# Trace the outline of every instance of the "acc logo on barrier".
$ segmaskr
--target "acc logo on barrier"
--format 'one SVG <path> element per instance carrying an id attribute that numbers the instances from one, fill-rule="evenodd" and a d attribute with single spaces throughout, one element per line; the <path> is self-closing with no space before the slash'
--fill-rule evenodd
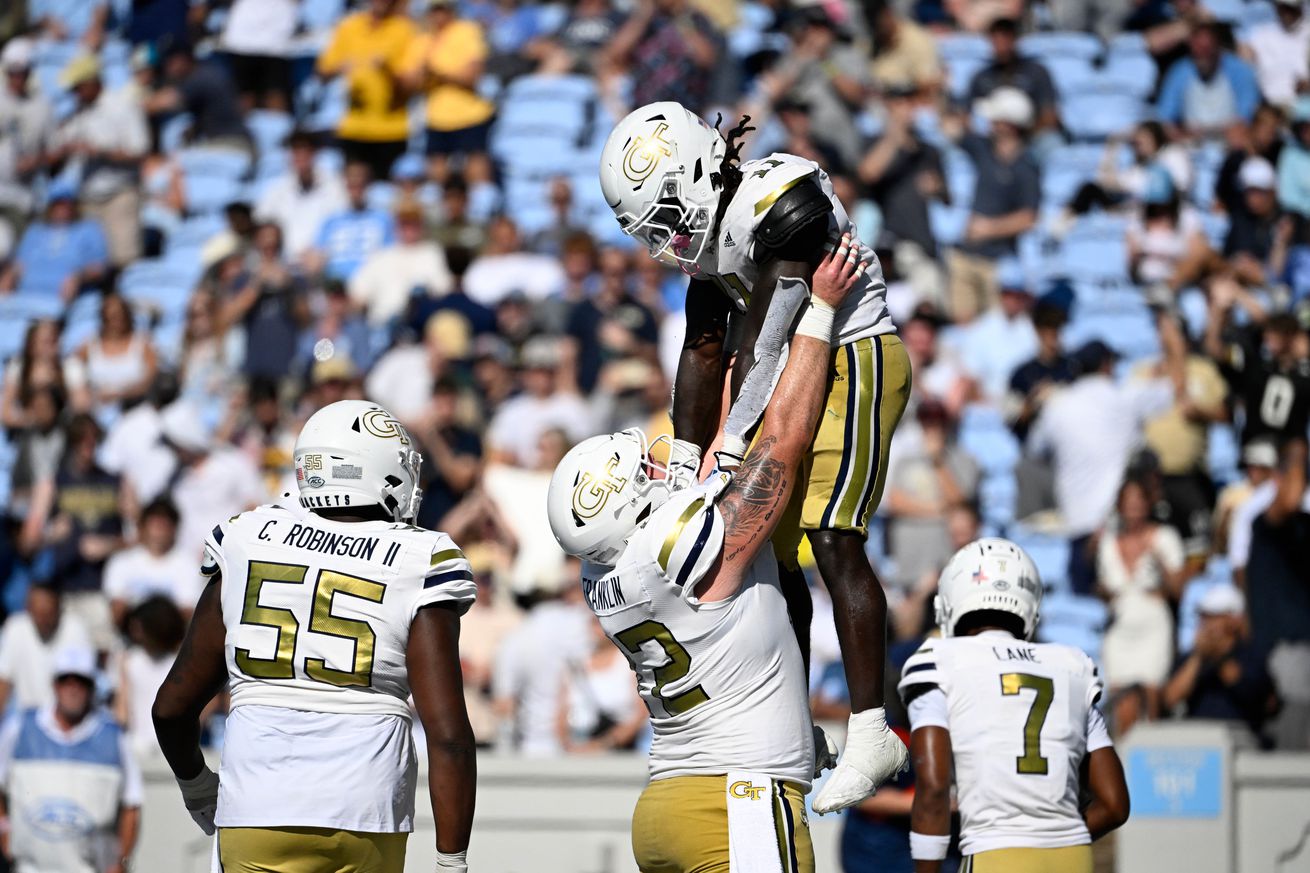
<path id="1" fill-rule="evenodd" d="M 751 781 L 739 781 L 732 784 L 729 788 L 730 795 L 737 798 L 748 798 L 751 800 L 758 800 L 767 788 L 763 786 L 755 786 Z"/>
<path id="2" fill-rule="evenodd" d="M 604 472 L 596 477 L 590 472 L 584 473 L 573 491 L 572 506 L 574 514 L 581 519 L 590 519 L 599 513 L 605 506 L 611 494 L 619 491 L 627 484 L 627 479 L 614 475 L 613 471 L 619 459 L 613 456 L 607 463 Z"/>
<path id="3" fill-rule="evenodd" d="M 624 156 L 623 167 L 625 176 L 633 182 L 640 183 L 650 176 L 659 162 L 661 156 L 668 157 L 673 155 L 670 142 L 663 137 L 669 126 L 661 121 L 649 138 L 643 137 L 634 138 Z"/>
<path id="4" fill-rule="evenodd" d="M 408 446 L 410 442 L 408 435 L 403 426 L 382 409 L 374 409 L 361 416 L 360 421 L 363 428 L 373 435 L 382 438 L 398 438 L 402 445 Z"/>

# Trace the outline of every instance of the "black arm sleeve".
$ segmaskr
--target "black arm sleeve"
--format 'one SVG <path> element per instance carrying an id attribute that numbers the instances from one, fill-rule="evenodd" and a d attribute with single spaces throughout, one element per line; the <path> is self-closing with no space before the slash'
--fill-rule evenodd
<path id="1" fill-rule="evenodd" d="M 769 260 L 796 261 L 816 265 L 822 260 L 830 232 L 834 229 L 835 218 L 831 201 L 814 178 L 810 177 L 800 181 L 773 203 L 757 229 L 755 260 L 761 263 Z"/>

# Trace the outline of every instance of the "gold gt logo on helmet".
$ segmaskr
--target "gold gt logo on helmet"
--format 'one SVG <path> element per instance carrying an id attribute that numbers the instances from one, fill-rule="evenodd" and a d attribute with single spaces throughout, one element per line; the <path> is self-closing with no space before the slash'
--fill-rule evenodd
<path id="1" fill-rule="evenodd" d="M 369 433 L 380 438 L 396 438 L 405 446 L 410 445 L 410 439 L 404 427 L 384 410 L 380 409 L 374 409 L 364 414 L 359 420 L 360 425 Z"/>
<path id="2" fill-rule="evenodd" d="M 576 522 L 581 526 L 583 520 L 595 517 L 605 506 L 611 494 L 619 492 L 627 483 L 628 479 L 613 474 L 620 458 L 616 455 L 608 460 L 604 471 L 598 476 L 590 472 L 583 473 L 578 480 L 572 495 L 572 511 Z"/>
<path id="3" fill-rule="evenodd" d="M 623 168 L 625 176 L 634 183 L 641 183 L 651 175 L 662 157 L 672 157 L 671 143 L 663 136 L 668 129 L 666 122 L 657 124 L 654 131 L 649 138 L 636 136 L 629 145 L 624 155 Z"/>

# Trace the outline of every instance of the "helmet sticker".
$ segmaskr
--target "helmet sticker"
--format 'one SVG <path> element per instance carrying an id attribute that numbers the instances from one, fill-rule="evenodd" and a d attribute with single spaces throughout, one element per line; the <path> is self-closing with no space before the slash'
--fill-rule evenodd
<path id="1" fill-rule="evenodd" d="M 627 479 L 613 474 L 620 459 L 617 453 L 609 459 L 603 472 L 597 476 L 590 472 L 583 473 L 573 491 L 572 510 L 576 522 L 581 526 L 582 520 L 593 518 L 603 510 L 611 493 L 617 493 L 627 485 Z"/>
<path id="2" fill-rule="evenodd" d="M 671 157 L 673 153 L 670 142 L 664 136 L 669 127 L 665 122 L 659 122 L 650 137 L 634 137 L 624 154 L 623 169 L 625 176 L 639 187 L 652 174 L 659 163 L 661 157 Z"/>
<path id="3" fill-rule="evenodd" d="M 358 421 L 367 432 L 380 438 L 398 438 L 402 445 L 408 446 L 410 442 L 408 434 L 402 425 L 381 408 L 368 411 Z"/>

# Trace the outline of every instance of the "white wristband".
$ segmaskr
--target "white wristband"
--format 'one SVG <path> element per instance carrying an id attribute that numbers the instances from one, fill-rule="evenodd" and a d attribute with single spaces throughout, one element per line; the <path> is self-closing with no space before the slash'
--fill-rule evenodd
<path id="1" fill-rule="evenodd" d="M 749 447 L 748 442 L 739 436 L 725 433 L 720 449 L 720 452 L 729 456 L 739 461 L 743 460 L 748 451 Z"/>
<path id="2" fill-rule="evenodd" d="M 815 338 L 830 344 L 833 329 L 836 310 L 825 302 L 811 296 L 809 303 L 796 328 L 795 334 Z"/>
<path id="3" fill-rule="evenodd" d="M 467 850 L 455 853 L 445 853 L 438 851 L 436 854 L 436 869 L 439 871 L 456 871 L 456 873 L 467 873 L 468 868 L 467 863 Z"/>
<path id="4" fill-rule="evenodd" d="M 946 857 L 950 842 L 950 835 L 928 835 L 910 831 L 910 839 L 911 857 L 915 860 L 940 860 Z"/>

